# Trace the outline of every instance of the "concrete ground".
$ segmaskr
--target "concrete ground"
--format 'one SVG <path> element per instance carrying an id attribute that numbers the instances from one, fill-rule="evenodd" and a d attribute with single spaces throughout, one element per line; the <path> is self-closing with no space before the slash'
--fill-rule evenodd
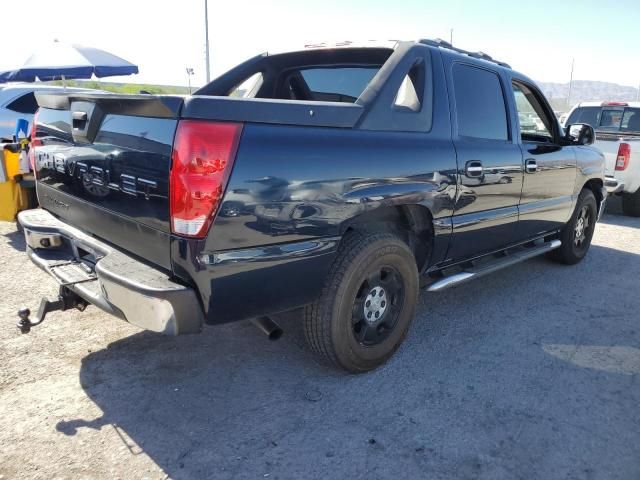
<path id="1" fill-rule="evenodd" d="M 422 294 L 415 322 L 406 343 L 388 365 L 368 375 L 349 376 L 318 365 L 305 347 L 298 314 L 282 319 L 285 334 L 279 342 L 269 342 L 248 322 L 210 328 L 200 335 L 170 338 L 144 332 L 92 308 L 85 312 L 55 313 L 29 335 L 18 335 L 14 329 L 16 311 L 23 303 L 35 309 L 42 294 L 55 294 L 56 285 L 25 258 L 23 238 L 10 223 L 0 225 L 0 479 L 135 479 L 139 478 L 214 479 L 386 479 L 390 478 L 533 479 L 640 479 L 640 219 L 620 216 L 615 204 L 598 227 L 591 252 L 583 263 L 569 268 L 539 258 L 440 294 Z"/>

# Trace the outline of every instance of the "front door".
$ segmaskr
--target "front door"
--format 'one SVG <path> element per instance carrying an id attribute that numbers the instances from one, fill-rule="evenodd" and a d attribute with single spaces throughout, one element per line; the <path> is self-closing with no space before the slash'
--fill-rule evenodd
<path id="1" fill-rule="evenodd" d="M 573 146 L 562 145 L 560 128 L 552 112 L 541 93 L 533 86 L 515 79 L 512 85 L 518 119 L 519 136 L 525 170 L 521 201 L 519 207 L 518 240 L 528 239 L 560 228 L 567 222 L 572 213 L 574 201 L 573 195 L 576 178 L 576 158 Z"/>

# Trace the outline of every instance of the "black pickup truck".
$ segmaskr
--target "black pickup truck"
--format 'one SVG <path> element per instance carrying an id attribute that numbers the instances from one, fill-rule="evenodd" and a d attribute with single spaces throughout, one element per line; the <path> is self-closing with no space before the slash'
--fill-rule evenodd
<path id="1" fill-rule="evenodd" d="M 25 333 L 50 311 L 94 305 L 146 330 L 174 334 L 198 332 L 203 326 L 249 318 L 273 336 L 280 332 L 272 316 L 302 307 L 304 330 L 312 350 L 330 363 L 354 373 L 368 371 L 382 364 L 396 351 L 410 327 L 420 287 L 436 292 L 539 254 L 571 265 L 583 259 L 606 199 L 603 155 L 592 147 L 593 128 L 580 124 L 561 129 L 546 99 L 531 80 L 485 54 L 464 51 L 436 39 L 391 44 L 321 48 L 251 58 L 189 96 L 87 94 L 83 93 L 37 95 L 39 108 L 30 150 L 41 208 L 19 214 L 31 259 L 60 283 L 60 296 L 54 301 L 43 300 L 36 319 L 22 309 L 19 325 Z"/>

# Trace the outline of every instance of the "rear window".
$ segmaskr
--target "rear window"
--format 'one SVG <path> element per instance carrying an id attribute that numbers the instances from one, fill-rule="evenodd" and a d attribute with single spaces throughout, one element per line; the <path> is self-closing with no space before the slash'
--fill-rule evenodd
<path id="1" fill-rule="evenodd" d="M 566 125 L 578 123 L 585 123 L 591 125 L 594 129 L 602 131 L 623 132 L 640 132 L 640 108 L 624 107 L 580 107 L 575 109 L 566 121 Z"/>
<path id="2" fill-rule="evenodd" d="M 300 99 L 320 101 L 343 102 L 351 103 L 355 102 L 378 71 L 380 67 L 346 67 L 342 68 L 312 68 L 299 70 L 299 74 L 304 82 L 296 85 L 297 73 L 289 76 L 289 88 L 292 95 L 295 99 Z"/>
<path id="3" fill-rule="evenodd" d="M 581 107 L 574 110 L 571 114 L 566 121 L 567 125 L 571 124 L 580 123 L 588 124 L 594 128 L 598 125 L 599 117 L 601 111 L 601 107 Z"/>

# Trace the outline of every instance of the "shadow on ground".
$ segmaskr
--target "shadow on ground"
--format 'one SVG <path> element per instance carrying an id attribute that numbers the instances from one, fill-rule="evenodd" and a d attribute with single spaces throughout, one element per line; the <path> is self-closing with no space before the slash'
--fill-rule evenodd
<path id="1" fill-rule="evenodd" d="M 118 341 L 84 358 L 81 370 L 81 386 L 104 413 L 102 417 L 67 419 L 56 426 L 63 435 L 74 435 L 78 429 L 113 426 L 126 434 L 121 437 L 133 454 L 145 452 L 172 478 L 317 478 L 487 478 L 640 478 L 640 385 L 638 375 L 612 372 L 579 364 L 545 350 L 558 350 L 557 345 L 640 347 L 640 331 L 636 312 L 640 309 L 636 286 L 627 279 L 640 277 L 639 255 L 595 246 L 586 261 L 574 267 L 563 267 L 538 258 L 483 280 L 438 294 L 422 294 L 416 320 L 406 344 L 389 364 L 373 373 L 353 377 L 317 365 L 305 348 L 297 313 L 281 319 L 286 333 L 279 342 L 269 342 L 247 322 L 210 328 L 200 335 L 170 338 L 143 332 Z M 607 284 L 615 285 L 623 302 L 607 302 L 601 295 Z M 604 280 L 602 270 L 611 272 Z"/>
<path id="2" fill-rule="evenodd" d="M 10 246 L 16 250 L 21 251 L 26 251 L 26 246 L 24 234 L 16 225 L 16 230 L 8 233 L 4 233 L 2 236 L 7 240 L 6 243 Z"/>

